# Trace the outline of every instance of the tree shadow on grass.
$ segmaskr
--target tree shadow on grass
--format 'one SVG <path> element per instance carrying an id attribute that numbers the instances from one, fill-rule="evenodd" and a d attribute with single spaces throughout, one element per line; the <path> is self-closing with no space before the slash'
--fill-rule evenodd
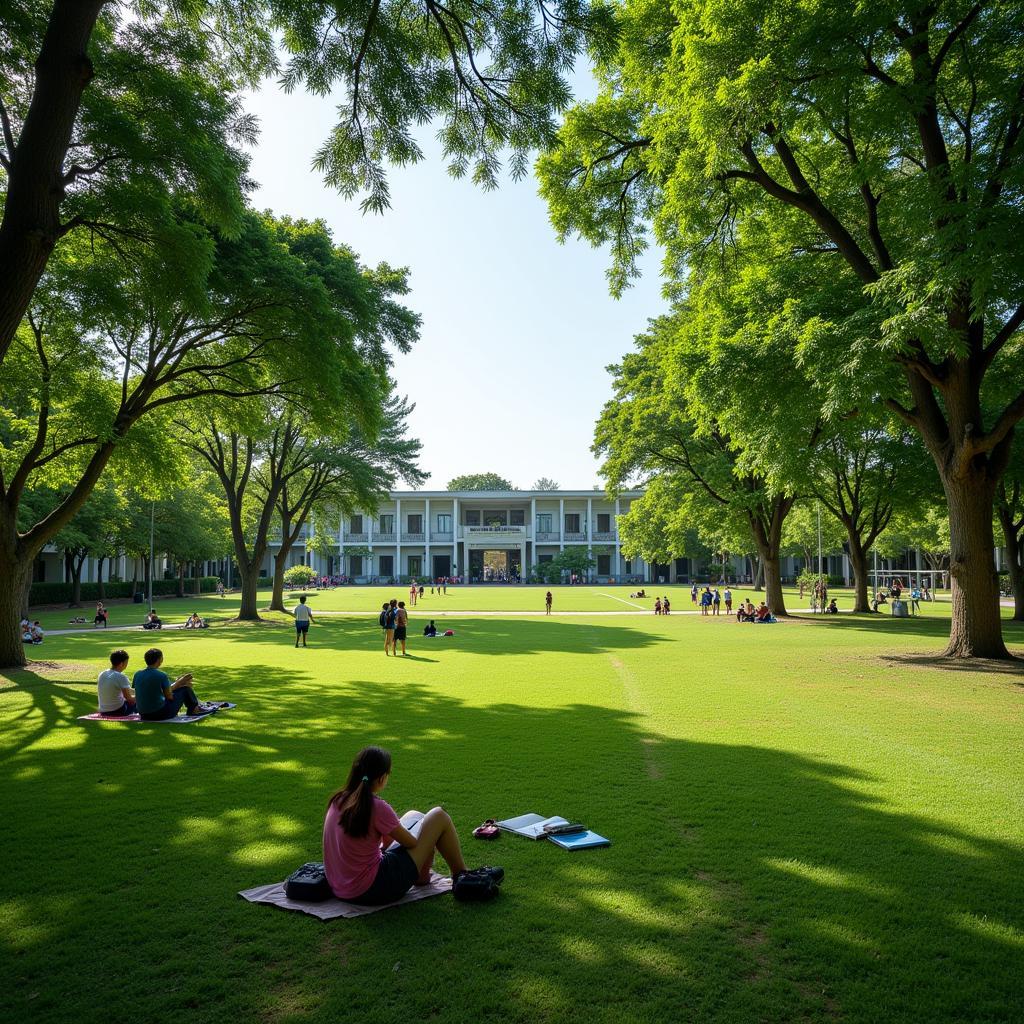
<path id="1" fill-rule="evenodd" d="M 98 727 L 89 744 L 69 750 L 39 744 L 23 752 L 2 783 L 9 802 L 0 847 L 9 896 L 0 902 L 15 960 L 0 994 L 0 1008 L 41 1021 L 92 1019 L 288 1020 L 300 1024 L 356 1019 L 615 1021 L 1011 1021 L 1024 1015 L 1020 978 L 1024 969 L 1024 851 L 924 814 L 900 812 L 878 795 L 884 782 L 848 766 L 780 750 L 697 742 L 650 733 L 640 715 L 587 704 L 542 708 L 505 702 L 480 706 L 417 684 L 361 679 L 327 684 L 304 674 L 245 666 L 223 672 L 226 685 L 246 686 L 246 699 L 235 712 L 189 727 Z M 462 906 L 445 897 L 361 919 L 326 923 L 241 902 L 236 890 L 283 877 L 303 860 L 318 858 L 323 806 L 358 748 L 371 741 L 391 747 L 395 769 L 385 797 L 400 810 L 444 801 L 458 824 L 471 861 L 503 864 L 508 872 L 501 899 L 487 906 Z M 611 848 L 576 854 L 509 836 L 484 846 L 467 837 L 478 821 L 529 811 L 579 818 L 613 840 Z M 82 965 L 82 950 L 131 949 L 132 981 L 113 1001 Z M 69 864 L 74 870 L 40 871 L 38 865 Z"/>

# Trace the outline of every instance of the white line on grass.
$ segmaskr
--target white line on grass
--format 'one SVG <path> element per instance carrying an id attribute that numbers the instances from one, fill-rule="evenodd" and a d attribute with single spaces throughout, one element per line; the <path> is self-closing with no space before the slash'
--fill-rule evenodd
<path id="1" fill-rule="evenodd" d="M 600 592 L 600 596 L 604 596 L 642 610 L 649 610 L 642 606 L 631 601 L 626 600 L 611 594 Z"/>

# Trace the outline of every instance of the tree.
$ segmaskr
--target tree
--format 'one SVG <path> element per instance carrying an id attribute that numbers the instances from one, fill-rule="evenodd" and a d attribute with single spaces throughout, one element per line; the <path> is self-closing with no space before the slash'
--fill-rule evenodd
<path id="1" fill-rule="evenodd" d="M 555 491 L 559 489 L 558 482 L 550 478 L 541 476 L 534 483 L 532 489 L 536 491 Z"/>
<path id="2" fill-rule="evenodd" d="M 1019 436 L 1015 443 L 1008 470 L 996 493 L 996 515 L 1002 532 L 1011 592 L 1014 598 L 1014 621 L 1024 621 L 1024 446 Z"/>
<path id="3" fill-rule="evenodd" d="M 549 584 L 560 582 L 565 575 L 574 575 L 579 578 L 585 578 L 598 563 L 583 546 L 573 546 L 566 548 L 547 562 L 539 562 L 533 570 L 541 582 Z"/>
<path id="4" fill-rule="evenodd" d="M 287 90 L 301 85 L 318 94 L 344 93 L 338 124 L 317 155 L 317 167 L 347 196 L 365 191 L 364 208 L 380 210 L 389 202 L 384 162 L 405 165 L 423 158 L 412 131 L 436 115 L 442 119 L 441 140 L 452 173 L 494 187 L 504 147 L 511 149 L 513 175 L 524 175 L 531 148 L 553 137 L 553 116 L 569 102 L 567 76 L 584 42 L 603 53 L 613 35 L 611 14 L 602 3 L 590 11 L 583 0 L 417 1 L 413 9 L 395 4 L 290 0 L 112 4 L 104 0 L 53 0 L 52 4 L 19 4 L 0 20 L 0 140 L 0 168 L 7 180 L 0 234 L 0 362 L 4 358 L 55 246 L 75 231 L 136 234 L 159 222 L 167 187 L 185 177 L 197 180 L 196 194 L 228 224 L 241 210 L 237 175 L 226 174 L 208 140 L 218 103 L 222 122 L 250 137 L 255 125 L 237 106 L 237 93 L 275 75 Z M 283 67 L 274 40 L 282 40 Z"/>
<path id="5" fill-rule="evenodd" d="M 65 246 L 60 260 L 51 260 L 27 321 L 0 369 L 4 424 L 0 439 L 7 474 L 0 478 L 0 579 L 10 584 L 0 587 L 0 665 L 24 663 L 18 630 L 18 600 L 39 551 L 79 510 L 115 453 L 161 479 L 174 472 L 174 452 L 167 442 L 166 411 L 183 403 L 275 394 L 283 400 L 315 390 L 322 415 L 344 403 L 373 419 L 380 414 L 373 402 L 379 370 L 359 355 L 352 340 L 361 315 L 350 307 L 357 291 L 385 288 L 378 282 L 367 284 L 351 254 L 334 249 L 323 225 L 289 222 L 248 214 L 237 239 L 210 234 L 203 225 L 187 219 L 174 224 L 172 253 L 204 264 L 203 288 L 182 292 L 172 267 L 146 246 L 112 250 L 108 244 Z M 63 501 L 34 522 L 26 525 L 18 510 L 27 487 L 60 479 Z M 319 369 L 314 379 L 295 372 L 295 351 Z M 396 342 L 405 346 L 409 339 L 399 332 Z"/>
<path id="6" fill-rule="evenodd" d="M 447 485 L 447 491 L 512 491 L 516 489 L 513 484 L 496 473 L 487 472 L 459 476 L 449 481 Z"/>
<path id="7" fill-rule="evenodd" d="M 728 259 L 735 232 L 755 221 L 776 240 L 766 259 L 786 249 L 815 261 L 821 281 L 846 277 L 861 290 L 848 327 L 861 338 L 859 351 L 887 370 L 884 403 L 922 439 L 938 470 L 950 514 L 952 598 L 949 656 L 1008 657 L 1002 637 L 993 559 L 993 498 L 1024 411 L 1024 365 L 1020 329 L 1024 322 L 1024 250 L 1016 241 L 1024 228 L 1024 89 L 1019 72 L 1021 7 L 1017 1 L 969 4 L 964 0 L 886 6 L 686 1 L 669 7 L 626 0 L 619 48 L 611 60 L 598 62 L 602 90 L 596 100 L 569 111 L 558 142 L 540 163 L 543 183 L 557 231 L 612 245 L 614 289 L 627 285 L 652 224 L 679 292 Z M 837 391 L 846 383 L 842 361 L 831 376 Z"/>
<path id="8" fill-rule="evenodd" d="M 281 543 L 274 557 L 274 580 L 270 609 L 283 611 L 284 567 L 302 528 L 316 508 L 334 520 L 361 508 L 377 507 L 400 476 L 412 485 L 419 485 L 425 478 L 416 463 L 421 445 L 407 436 L 407 418 L 412 409 L 402 400 L 391 397 L 386 402 L 386 421 L 371 443 L 354 425 L 340 440 L 301 433 L 280 466 L 267 463 L 266 469 L 284 480 L 278 490 L 277 507 L 281 523 Z M 271 476 L 264 477 L 261 469 L 259 479 L 266 493 L 271 491 Z M 297 465 L 302 467 L 299 472 L 288 472 Z"/>

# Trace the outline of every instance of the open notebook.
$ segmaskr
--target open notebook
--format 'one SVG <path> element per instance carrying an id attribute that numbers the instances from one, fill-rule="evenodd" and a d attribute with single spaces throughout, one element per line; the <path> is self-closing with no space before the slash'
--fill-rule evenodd
<path id="1" fill-rule="evenodd" d="M 544 826 L 569 824 L 568 820 L 559 816 L 546 817 L 533 813 L 529 813 L 495 823 L 501 829 L 533 840 L 546 839 L 565 849 L 579 849 L 611 845 L 609 840 L 589 830 L 567 835 L 556 836 L 548 835 L 544 830 Z"/>

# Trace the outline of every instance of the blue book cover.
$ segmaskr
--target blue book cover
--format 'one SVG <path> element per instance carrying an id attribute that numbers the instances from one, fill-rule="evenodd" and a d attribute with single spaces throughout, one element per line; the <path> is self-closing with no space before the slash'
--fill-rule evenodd
<path id="1" fill-rule="evenodd" d="M 570 850 L 609 846 L 611 841 L 592 831 L 587 830 L 579 833 L 559 836 L 547 836 L 551 842 L 565 849 Z"/>

